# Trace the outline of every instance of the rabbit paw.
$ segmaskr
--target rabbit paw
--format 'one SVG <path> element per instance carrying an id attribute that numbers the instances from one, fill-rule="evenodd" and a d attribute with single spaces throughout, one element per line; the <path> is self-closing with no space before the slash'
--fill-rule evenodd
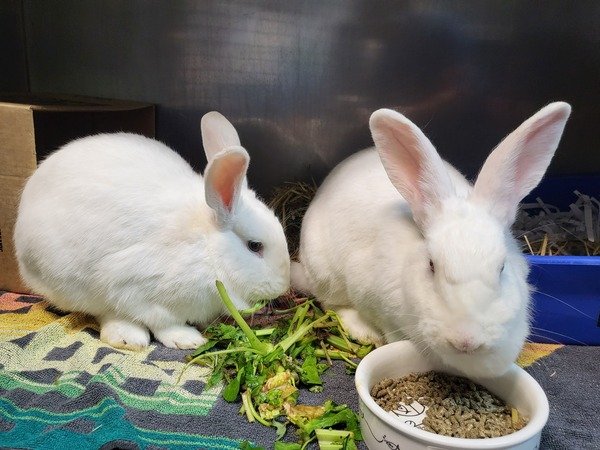
<path id="1" fill-rule="evenodd" d="M 150 337 L 148 329 L 141 325 L 121 319 L 113 318 L 101 318 L 100 321 L 101 326 L 100 339 L 104 342 L 114 347 L 138 351 L 143 349 L 149 345 L 150 341 Z"/>
<path id="2" fill-rule="evenodd" d="M 352 338 L 364 344 L 373 344 L 378 347 L 386 342 L 379 331 L 369 325 L 361 316 L 357 310 L 348 308 L 349 309 L 337 309 L 336 311 L 344 327 L 349 333 Z"/>
<path id="3" fill-rule="evenodd" d="M 171 348 L 188 349 L 194 349 L 203 344 L 207 341 L 197 329 L 193 327 L 184 325 L 177 325 L 157 330 L 153 330 L 154 336 L 158 340 L 164 345 Z"/>

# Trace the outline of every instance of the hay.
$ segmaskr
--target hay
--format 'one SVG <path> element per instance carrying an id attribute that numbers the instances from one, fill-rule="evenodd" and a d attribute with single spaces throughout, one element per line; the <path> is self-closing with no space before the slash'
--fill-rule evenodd
<path id="1" fill-rule="evenodd" d="M 536 203 L 523 204 L 513 227 L 513 231 L 520 241 L 523 252 L 538 255 L 559 255 L 592 256 L 600 255 L 600 203 L 596 198 L 574 191 L 577 200 L 569 206 L 569 211 L 563 211 L 552 205 L 545 203 L 540 198 L 536 198 Z"/>
<path id="2" fill-rule="evenodd" d="M 288 247 L 292 259 L 297 259 L 299 246 L 302 219 L 310 203 L 316 192 L 317 187 L 314 182 L 311 184 L 303 182 L 289 182 L 275 189 L 269 204 L 281 222 L 288 241 Z"/>

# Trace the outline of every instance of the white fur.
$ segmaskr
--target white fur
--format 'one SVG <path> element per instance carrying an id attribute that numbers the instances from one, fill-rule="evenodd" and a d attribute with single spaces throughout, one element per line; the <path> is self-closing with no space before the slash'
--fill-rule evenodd
<path id="1" fill-rule="evenodd" d="M 431 357 L 472 376 L 490 376 L 502 374 L 516 358 L 528 333 L 529 288 L 527 282 L 528 266 L 509 230 L 519 201 L 540 181 L 556 149 L 571 107 L 564 103 L 554 103 L 544 108 L 505 139 L 489 156 L 474 187 L 448 163 L 444 162 L 418 127 L 399 113 L 389 110 L 378 110 L 371 116 L 370 125 L 376 147 L 357 153 L 338 165 L 319 189 L 304 218 L 301 232 L 300 263 L 292 268 L 292 285 L 311 290 L 325 306 L 338 311 L 345 325 L 355 337 L 379 343 L 409 338 Z M 434 273 L 430 268 L 430 259 L 434 265 Z"/>
<path id="2" fill-rule="evenodd" d="M 147 346 L 150 339 L 148 328 L 160 342 L 170 347 L 193 348 L 205 341 L 201 333 L 185 323 L 206 325 L 225 312 L 215 286 L 215 280 L 222 280 L 237 308 L 245 308 L 260 299 L 273 298 L 286 291 L 289 285 L 289 258 L 284 233 L 276 217 L 247 187 L 245 177 L 249 158 L 231 124 L 219 113 L 209 113 L 202 124 L 203 140 L 208 141 L 206 153 L 209 162 L 203 179 L 176 153 L 161 143 L 138 135 L 122 133 L 90 136 L 69 143 L 46 159 L 28 181 L 22 194 L 14 236 L 21 275 L 30 287 L 60 309 L 86 312 L 97 317 L 101 326 L 101 338 L 112 345 L 137 349 Z M 249 239 L 264 243 L 263 254 L 252 253 L 247 246 Z M 217 151 L 215 142 L 224 147 Z"/>

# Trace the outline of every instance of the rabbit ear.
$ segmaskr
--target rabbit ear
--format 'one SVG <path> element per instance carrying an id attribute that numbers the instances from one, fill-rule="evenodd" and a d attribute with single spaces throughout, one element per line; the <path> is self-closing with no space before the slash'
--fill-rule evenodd
<path id="1" fill-rule="evenodd" d="M 209 162 L 213 159 L 215 155 L 226 148 L 233 147 L 237 147 L 241 146 L 239 137 L 233 125 L 221 114 L 215 111 L 204 114 L 201 120 L 201 130 L 203 145 L 205 151 L 206 157 Z"/>
<path id="2" fill-rule="evenodd" d="M 425 226 L 433 210 L 437 208 L 442 200 L 454 194 L 454 189 L 449 175 L 444 163 L 430 141 L 417 126 L 400 113 L 387 109 L 379 109 L 372 114 L 370 120 L 370 127 L 374 142 L 388 176 L 391 182 L 410 205 L 415 222 L 421 227 Z"/>
<path id="3" fill-rule="evenodd" d="M 231 222 L 244 182 L 249 163 L 249 156 L 245 149 L 241 147 L 233 147 L 222 151 L 217 154 L 210 160 L 204 173 L 205 193 L 206 202 L 216 213 L 217 221 L 221 227 L 227 227 Z"/>
<path id="4" fill-rule="evenodd" d="M 519 202 L 539 183 L 547 169 L 558 145 L 571 110 L 570 104 L 562 102 L 555 102 L 543 108 L 527 120 L 501 142 L 487 158 L 479 174 L 474 187 L 473 199 L 487 204 L 491 212 L 499 218 L 505 225 L 511 225 L 515 218 Z"/>

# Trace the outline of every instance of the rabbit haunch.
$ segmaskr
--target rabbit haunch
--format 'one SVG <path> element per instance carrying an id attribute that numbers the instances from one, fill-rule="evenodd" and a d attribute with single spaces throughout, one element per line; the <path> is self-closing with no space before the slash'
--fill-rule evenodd
<path id="1" fill-rule="evenodd" d="M 28 181 L 23 192 L 15 229 L 15 243 L 21 276 L 34 291 L 45 296 L 50 303 L 65 311 L 80 311 L 94 315 L 100 323 L 102 340 L 116 347 L 143 348 L 149 344 L 150 333 L 168 347 L 193 348 L 205 342 L 201 332 L 186 323 L 205 325 L 226 311 L 217 293 L 214 280 L 220 279 L 227 287 L 237 308 L 246 308 L 257 300 L 276 297 L 289 288 L 289 258 L 282 228 L 271 210 L 265 206 L 247 186 L 246 175 L 249 159 L 232 125 L 220 113 L 210 112 L 202 118 L 202 136 L 208 163 L 202 178 L 179 155 L 160 142 L 137 135 L 121 133 L 90 136 L 70 142 L 46 159 Z"/>
<path id="2" fill-rule="evenodd" d="M 530 291 L 527 282 L 527 263 L 510 231 L 520 200 L 539 183 L 557 147 L 570 111 L 567 103 L 553 103 L 537 112 L 503 140 L 489 155 L 473 185 L 441 157 L 421 130 L 404 116 L 392 110 L 378 110 L 371 116 L 370 125 L 375 147 L 355 154 L 338 165 L 319 188 L 303 219 L 300 243 L 300 262 L 292 266 L 292 285 L 311 292 L 328 308 L 335 309 L 354 337 L 379 343 L 409 338 L 426 354 L 471 376 L 491 376 L 503 373 L 515 359 L 528 333 Z"/>

